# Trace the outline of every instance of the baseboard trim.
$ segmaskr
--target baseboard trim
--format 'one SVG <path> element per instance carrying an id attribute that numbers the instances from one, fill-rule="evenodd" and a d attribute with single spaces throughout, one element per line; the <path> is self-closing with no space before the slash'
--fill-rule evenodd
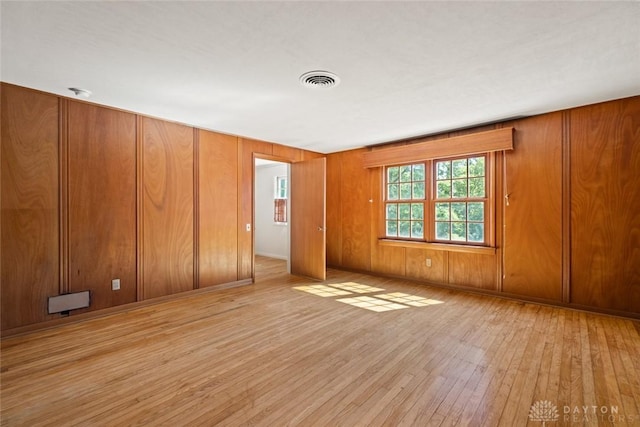
<path id="1" fill-rule="evenodd" d="M 610 309 L 587 306 L 577 304 L 539 298 L 523 296 L 516 294 L 501 292 L 494 290 L 484 289 L 454 285 L 436 282 L 431 282 L 414 278 L 380 273 L 358 269 L 352 269 L 328 264 L 327 268 L 379 277 L 406 281 L 429 286 L 456 291 L 480 295 L 491 296 L 524 303 L 531 303 L 545 306 L 561 308 L 587 313 L 605 315 L 635 321 L 640 321 L 640 313 L 628 312 Z"/>
<path id="2" fill-rule="evenodd" d="M 261 252 L 256 252 L 255 255 L 258 256 L 262 256 L 270 258 L 278 259 L 287 261 L 289 257 L 276 254 Z"/>
<path id="3" fill-rule="evenodd" d="M 188 291 L 141 301 L 134 302 L 116 306 L 94 311 L 90 311 L 33 324 L 6 330 L 1 332 L 0 340 L 33 332 L 54 328 L 60 326 L 103 317 L 135 309 L 154 305 L 177 299 L 188 298 L 212 292 L 234 288 L 253 284 L 253 279 L 244 279 L 242 280 L 222 284 L 203 287 Z"/>

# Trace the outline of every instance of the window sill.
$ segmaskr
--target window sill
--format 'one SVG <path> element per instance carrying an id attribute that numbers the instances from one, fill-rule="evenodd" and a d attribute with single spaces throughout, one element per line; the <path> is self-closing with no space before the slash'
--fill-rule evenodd
<path id="1" fill-rule="evenodd" d="M 423 249 L 437 250 L 453 252 L 469 253 L 490 255 L 494 255 L 497 252 L 495 247 L 476 246 L 455 244 L 437 243 L 400 240 L 384 239 L 378 239 L 378 244 L 384 246 L 401 247 Z"/>

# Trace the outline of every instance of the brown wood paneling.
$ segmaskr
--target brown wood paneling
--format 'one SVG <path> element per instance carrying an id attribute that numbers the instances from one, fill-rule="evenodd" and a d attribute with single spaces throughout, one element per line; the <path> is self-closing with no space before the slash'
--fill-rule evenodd
<path id="1" fill-rule="evenodd" d="M 273 144 L 272 149 L 272 155 L 280 158 L 285 159 L 291 162 L 298 162 L 303 160 L 303 150 L 278 144 Z"/>
<path id="2" fill-rule="evenodd" d="M 371 249 L 371 271 L 382 274 L 386 274 L 396 276 L 404 276 L 406 273 L 405 256 L 405 247 L 383 246 L 379 244 L 379 237 L 383 237 L 382 230 L 380 226 L 384 212 L 381 199 L 382 191 L 382 168 L 371 168 L 369 172 L 371 195 L 369 201 L 369 216 L 371 219 L 370 227 Z"/>
<path id="3" fill-rule="evenodd" d="M 406 248 L 406 276 L 411 278 L 429 281 L 435 283 L 446 283 L 446 274 L 445 264 L 447 261 L 447 251 L 442 251 L 411 248 Z M 430 260 L 431 264 L 429 267 L 426 260 Z"/>
<path id="4" fill-rule="evenodd" d="M 194 160 L 193 131 L 190 127 L 148 118 L 142 118 L 142 129 L 143 208 L 143 273 L 142 300 L 194 289 L 194 256 L 193 252 L 194 226 L 194 185 L 193 176 Z"/>
<path id="5" fill-rule="evenodd" d="M 253 256 L 253 230 L 247 230 L 247 225 L 253 228 L 253 211 L 254 197 L 253 193 L 254 181 L 254 153 L 265 154 L 271 156 L 273 152 L 273 144 L 267 142 L 249 139 L 240 138 L 238 143 L 239 181 L 239 186 L 238 229 L 238 280 L 253 278 Z"/>
<path id="6" fill-rule="evenodd" d="M 324 154 L 305 150 L 303 150 L 302 153 L 302 161 L 304 161 L 322 157 L 327 157 Z"/>
<path id="7" fill-rule="evenodd" d="M 1 233 L 1 330 L 8 329 L 40 322 L 56 317 L 47 314 L 47 298 L 59 294 L 59 267 L 58 138 L 59 132 L 58 101 L 57 97 L 2 83 L 1 90 Z"/>
<path id="8" fill-rule="evenodd" d="M 198 253 L 199 283 L 202 287 L 238 281 L 238 167 L 237 156 L 238 146 L 237 137 L 199 130 L 199 249 Z"/>
<path id="9" fill-rule="evenodd" d="M 569 303 L 571 299 L 570 289 L 571 285 L 571 276 L 570 272 L 571 260 L 571 193 L 570 189 L 571 177 L 570 124 L 570 120 L 571 110 L 566 110 L 562 112 L 563 118 L 563 169 L 562 173 L 563 177 L 563 209 L 562 232 L 563 251 L 562 264 L 563 268 L 562 275 L 562 299 L 563 303 Z"/>
<path id="10" fill-rule="evenodd" d="M 498 246 L 495 256 L 435 251 L 442 256 L 444 282 L 493 290 L 500 285 L 501 250 L 505 249 L 506 292 L 557 301 L 557 264 L 561 259 L 565 299 L 579 306 L 633 314 L 640 312 L 637 236 L 638 232 L 638 140 L 639 97 L 570 110 L 564 113 L 561 169 L 564 174 L 562 231 L 556 235 L 557 222 L 536 211 L 557 209 L 554 196 L 542 195 L 540 187 L 551 188 L 556 184 L 557 163 L 548 159 L 557 157 L 557 122 L 554 114 L 524 119 L 498 126 L 517 126 L 516 151 L 510 157 L 506 179 L 511 193 L 511 212 L 503 212 L 507 223 L 506 248 Z M 75 256 L 88 238 L 75 228 L 75 216 L 89 208 L 76 199 L 88 184 L 80 183 L 88 172 L 79 167 L 84 147 L 67 146 L 67 124 L 71 124 L 71 133 L 86 127 L 97 133 L 119 134 L 122 129 L 105 130 L 93 124 L 76 122 L 76 102 L 2 83 L 2 307 L 2 330 L 46 320 L 46 296 L 68 290 L 66 267 L 88 262 Z M 139 295 L 147 298 L 193 288 L 199 234 L 194 236 L 194 217 L 200 214 L 197 188 L 200 184 L 194 135 L 200 137 L 199 131 L 179 125 L 138 117 L 136 167 L 137 173 L 138 285 Z M 405 276 L 431 280 L 422 267 L 427 249 L 407 247 L 378 250 L 376 234 L 378 220 L 371 202 L 381 197 L 370 173 L 362 168 L 362 149 L 329 155 L 328 180 L 329 184 L 328 256 L 333 266 L 398 274 L 392 267 L 404 257 Z M 325 155 L 243 138 L 235 153 L 237 192 L 236 237 L 239 281 L 253 275 L 253 238 L 244 225 L 253 223 L 253 153 L 296 159 L 312 159 Z M 494 126 L 451 132 L 448 136 L 460 136 L 489 129 Z M 535 195 L 514 204 L 522 187 Z M 556 257 L 558 238 L 562 241 L 564 257 Z M 528 230 L 520 218 L 527 218 L 536 225 Z M 71 234 L 71 257 L 67 256 L 67 234 Z M 422 141 L 443 139 L 444 135 L 421 138 Z M 67 229 L 66 216 L 71 216 L 71 226 Z M 499 169 L 496 182 L 503 184 Z M 72 193 L 68 194 L 66 184 L 69 180 Z M 406 140 L 392 145 L 406 146 Z M 502 201 L 499 188 L 497 203 Z M 67 179 L 67 165 L 72 176 Z M 496 229 L 500 246 L 501 233 Z M 89 205 L 101 202 L 91 199 Z"/>
<path id="11" fill-rule="evenodd" d="M 640 202 L 640 96 L 623 100 L 571 110 L 571 129 L 570 136 L 571 152 L 571 303 L 638 313 L 640 308 Z"/>
<path id="12" fill-rule="evenodd" d="M 78 102 L 68 102 L 68 176 L 69 254 L 69 292 L 77 292 L 91 290 L 91 310 L 99 309 L 136 301 L 136 116 L 129 113 Z M 120 290 L 112 291 L 111 279 L 120 279 Z"/>
<path id="13" fill-rule="evenodd" d="M 198 290 L 200 286 L 199 283 L 200 279 L 199 272 L 199 241 L 200 233 L 199 226 L 200 222 L 199 215 L 200 197 L 199 176 L 199 161 L 200 155 L 199 151 L 200 143 L 200 131 L 196 128 L 192 128 L 193 142 L 193 198 L 194 214 L 193 219 L 194 223 L 193 238 L 193 288 Z"/>
<path id="14" fill-rule="evenodd" d="M 508 125 L 515 127 L 515 149 L 506 153 L 506 170 L 502 164 L 497 167 L 506 172 L 503 178 L 509 198 L 509 206 L 503 206 L 503 200 L 498 200 L 498 208 L 504 208 L 503 248 L 504 272 L 503 291 L 510 293 L 558 301 L 562 301 L 562 117 L 562 113 L 552 113 L 514 122 Z"/>
<path id="15" fill-rule="evenodd" d="M 340 214 L 341 210 L 341 153 L 327 155 L 327 190 L 326 197 L 327 203 L 326 207 L 327 215 L 327 230 L 326 234 L 327 242 L 327 264 L 331 266 L 340 266 L 342 261 L 341 252 L 341 218 Z"/>
<path id="16" fill-rule="evenodd" d="M 495 235 L 494 244 L 496 248 L 495 254 L 496 256 L 496 288 L 499 292 L 503 291 L 503 240 L 504 237 L 502 224 L 504 224 L 504 206 L 505 202 L 504 195 L 504 183 L 503 178 L 505 166 L 504 153 L 496 152 L 494 158 L 495 163 L 494 165 L 495 187 L 494 192 L 495 198 L 494 205 L 494 221 L 495 219 L 494 230 Z"/>
<path id="17" fill-rule="evenodd" d="M 371 271 L 380 274 L 395 276 L 406 276 L 405 249 L 407 248 L 391 246 L 379 245 L 375 242 L 372 242 L 371 267 Z"/>
<path id="18" fill-rule="evenodd" d="M 342 267 L 366 271 L 371 270 L 371 205 L 370 201 L 373 196 L 370 190 L 370 171 L 362 167 L 362 155 L 367 151 L 360 149 L 341 153 L 341 208 L 340 215 L 342 223 Z"/>
<path id="19" fill-rule="evenodd" d="M 496 290 L 496 279 L 495 274 L 496 262 L 495 255 L 474 254 L 453 252 L 448 252 L 448 278 L 449 284 L 491 290 Z"/>
<path id="20" fill-rule="evenodd" d="M 59 158 L 58 165 L 59 172 L 58 176 L 59 188 L 59 195 L 58 199 L 59 207 L 59 271 L 60 269 L 59 280 L 60 284 L 59 288 L 60 294 L 65 294 L 69 292 L 69 247 L 68 242 L 69 232 L 68 209 L 68 150 L 68 112 L 69 100 L 64 98 L 59 98 L 59 135 L 58 154 Z"/>

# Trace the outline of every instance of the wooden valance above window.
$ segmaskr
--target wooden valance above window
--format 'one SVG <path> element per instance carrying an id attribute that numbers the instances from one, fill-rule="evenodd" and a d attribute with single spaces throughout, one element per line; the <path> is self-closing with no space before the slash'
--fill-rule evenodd
<path id="1" fill-rule="evenodd" d="M 404 145 L 377 149 L 364 153 L 363 159 L 364 167 L 369 168 L 408 163 L 412 163 L 418 161 L 479 154 L 496 151 L 513 150 L 513 127 L 500 129 L 459 136 Z"/>

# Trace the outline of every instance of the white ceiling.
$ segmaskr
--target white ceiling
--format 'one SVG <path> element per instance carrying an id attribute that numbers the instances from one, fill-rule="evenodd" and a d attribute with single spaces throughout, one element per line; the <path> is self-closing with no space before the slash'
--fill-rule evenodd
<path id="1" fill-rule="evenodd" d="M 640 94 L 640 2 L 177 2 L 1 2 L 1 80 L 70 97 L 69 86 L 92 90 L 91 101 L 204 128 L 327 153 L 389 141 L 413 137 L 519 116 L 535 114 Z M 302 73 L 317 69 L 334 72 L 342 79 L 339 86 L 325 90 L 305 88 L 297 80 Z"/>

